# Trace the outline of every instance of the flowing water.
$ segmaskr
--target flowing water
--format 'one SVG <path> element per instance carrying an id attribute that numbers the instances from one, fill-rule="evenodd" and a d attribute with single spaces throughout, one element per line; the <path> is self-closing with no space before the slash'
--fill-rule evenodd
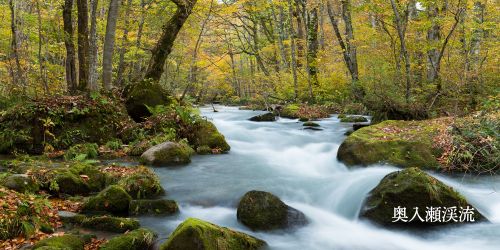
<path id="1" fill-rule="evenodd" d="M 320 131 L 303 130 L 302 124 L 296 120 L 280 119 L 276 122 L 253 123 L 246 119 L 263 112 L 253 111 L 242 111 L 232 107 L 216 107 L 219 112 L 215 113 L 209 108 L 201 108 L 202 114 L 212 121 L 225 136 L 232 148 L 229 154 L 208 156 L 194 156 L 190 165 L 176 168 L 155 168 L 167 193 L 167 198 L 177 200 L 180 206 L 180 213 L 172 217 L 140 217 L 142 224 L 159 232 L 161 243 L 185 218 L 194 217 L 251 234 L 266 241 L 271 249 L 298 249 L 302 250 L 333 249 L 500 249 L 500 190 L 500 177 L 480 177 L 468 178 L 433 175 L 458 190 L 492 222 L 488 223 L 451 227 L 421 233 L 387 230 L 358 219 L 358 214 L 366 195 L 387 174 L 398 169 L 390 166 L 374 166 L 366 168 L 349 168 L 335 159 L 339 145 L 345 138 L 344 134 L 351 126 L 339 122 L 335 116 L 318 122 L 324 130 Z M 236 208 L 239 198 L 249 190 L 260 190 L 272 192 L 289 205 L 303 212 L 310 222 L 307 226 L 294 231 L 252 232 L 236 220 Z"/>

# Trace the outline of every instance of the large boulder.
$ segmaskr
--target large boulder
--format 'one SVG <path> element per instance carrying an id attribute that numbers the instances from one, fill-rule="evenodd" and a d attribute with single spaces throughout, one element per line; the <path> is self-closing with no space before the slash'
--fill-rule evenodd
<path id="1" fill-rule="evenodd" d="M 127 86 L 125 90 L 126 106 L 128 113 L 135 121 L 139 122 L 144 121 L 144 119 L 152 115 L 148 108 L 149 107 L 153 108 L 158 105 L 167 105 L 171 103 L 171 98 L 167 91 L 161 86 L 157 83 L 148 80 L 144 80 L 137 83 L 133 84 Z"/>
<path id="2" fill-rule="evenodd" d="M 9 176 L 8 176 L 0 182 L 0 184 L 8 188 L 16 191 L 21 193 L 30 192 L 35 192 L 39 190 L 39 186 L 29 175 L 23 174 L 14 174 Z"/>
<path id="3" fill-rule="evenodd" d="M 166 193 L 161 184 L 159 178 L 154 171 L 148 168 L 143 166 L 139 166 L 135 172 L 130 175 L 126 176 L 119 180 L 117 184 L 125 190 L 132 198 L 137 199 L 147 199 L 156 198 Z"/>
<path id="4" fill-rule="evenodd" d="M 183 143 L 165 142 L 154 146 L 150 148 L 145 152 L 141 156 L 141 161 L 146 164 L 157 165 L 173 165 L 186 164 L 191 162 L 190 157 L 194 152 L 192 148 L 187 145 Z"/>
<path id="5" fill-rule="evenodd" d="M 274 195 L 270 193 L 261 191 L 249 191 L 241 199 L 238 205 L 237 214 L 237 218 L 239 221 L 253 230 L 263 230 L 284 229 L 307 224 L 307 219 L 303 213 L 287 205 Z"/>
<path id="6" fill-rule="evenodd" d="M 130 195 L 121 187 L 116 185 L 113 185 L 108 187 L 99 193 L 95 196 L 88 198 L 82 207 L 82 212 L 93 213 L 101 213 L 124 214 L 128 213 L 129 204 L 132 199 Z"/>
<path id="7" fill-rule="evenodd" d="M 51 179 L 48 187 L 51 191 L 59 194 L 78 195 L 85 195 L 90 192 L 90 188 L 88 184 L 84 180 L 82 177 L 66 169 L 62 169 L 56 171 L 54 176 L 52 180 Z"/>
<path id="8" fill-rule="evenodd" d="M 38 242 L 34 245 L 32 249 L 61 249 L 82 250 L 84 249 L 85 241 L 81 237 L 74 235 L 64 235 L 60 236 L 57 236 L 44 239 Z"/>
<path id="9" fill-rule="evenodd" d="M 274 113 L 268 112 L 270 113 L 267 113 L 259 115 L 252 117 L 249 119 L 250 121 L 259 122 L 272 122 L 276 121 L 276 115 Z"/>
<path id="10" fill-rule="evenodd" d="M 386 121 L 381 123 L 367 127 L 362 128 L 349 135 L 339 148 L 337 158 L 348 166 L 357 165 L 366 166 L 379 163 L 386 163 L 403 167 L 419 167 L 429 169 L 435 169 L 439 168 L 439 163 L 437 159 L 441 154 L 442 150 L 436 147 L 436 143 L 434 143 L 434 138 L 439 132 L 446 128 L 440 121 Z"/>
<path id="11" fill-rule="evenodd" d="M 218 226 L 208 222 L 193 218 L 189 218 L 179 225 L 164 244 L 161 245 L 160 250 L 221 250 L 230 249 L 253 250 L 260 249 L 267 245 L 265 242 L 261 240 L 241 232 L 234 231 L 228 228 Z"/>
<path id="12" fill-rule="evenodd" d="M 469 208 L 473 209 L 472 220 L 477 221 L 484 220 L 484 217 L 458 193 L 450 187 L 419 169 L 420 168 L 409 168 L 404 170 L 391 173 L 384 177 L 381 181 L 369 194 L 365 202 L 361 212 L 361 217 L 366 218 L 378 224 L 386 226 L 403 226 L 413 228 L 434 226 L 460 222 L 458 217 L 455 218 L 459 221 L 451 220 L 453 212 L 460 216 L 461 209 Z M 411 220 L 416 213 L 416 208 L 418 208 L 418 213 L 424 221 L 421 220 L 417 217 Z M 438 211 L 437 217 L 425 217 L 432 215 L 430 211 Z M 403 208 L 406 214 L 403 215 Z M 452 212 L 452 208 L 457 209 Z M 442 215 L 448 212 L 448 215 Z"/>
<path id="13" fill-rule="evenodd" d="M 212 152 L 226 153 L 230 150 L 230 146 L 226 141 L 224 136 L 218 131 L 214 124 L 208 121 L 203 119 L 195 120 L 195 123 L 190 125 L 186 130 L 183 136 L 187 138 L 190 144 L 194 146 L 195 149 L 204 148 L 210 148 Z"/>
<path id="14" fill-rule="evenodd" d="M 176 202 L 172 200 L 165 200 L 131 200 L 129 207 L 129 214 L 132 215 L 171 215 L 176 213 L 180 210 Z"/>
<path id="15" fill-rule="evenodd" d="M 154 232 L 148 229 L 142 228 L 137 229 L 122 235 L 117 236 L 111 239 L 106 243 L 100 246 L 100 250 L 121 250 L 125 249 L 130 250 L 149 250 L 154 249 L 154 244 L 156 240 L 157 236 Z"/>

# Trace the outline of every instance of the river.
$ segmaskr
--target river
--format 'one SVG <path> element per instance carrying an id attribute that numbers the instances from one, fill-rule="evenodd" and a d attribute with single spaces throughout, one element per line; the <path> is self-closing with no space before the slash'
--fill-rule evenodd
<path id="1" fill-rule="evenodd" d="M 211 108 L 201 108 L 202 115 L 210 119 L 225 136 L 231 147 L 230 153 L 221 155 L 195 156 L 189 166 L 154 168 L 167 192 L 166 198 L 176 200 L 180 206 L 180 214 L 170 217 L 140 217 L 141 224 L 158 232 L 162 243 L 185 218 L 195 217 L 251 234 L 266 241 L 270 249 L 305 250 L 344 249 L 468 249 L 500 249 L 500 191 L 500 178 L 488 176 L 481 177 L 445 176 L 433 173 L 432 175 L 457 189 L 492 222 L 488 223 L 447 227 L 419 233 L 401 230 L 391 231 L 358 219 L 358 214 L 366 195 L 387 174 L 398 169 L 390 166 L 373 166 L 366 168 L 349 168 L 336 160 L 336 153 L 350 125 L 342 123 L 335 116 L 318 122 L 324 130 L 320 131 L 305 130 L 297 120 L 280 119 L 276 122 L 251 122 L 246 119 L 263 112 L 238 110 L 238 108 L 217 106 L 218 113 L 213 112 Z M 268 191 L 276 195 L 289 205 L 303 212 L 310 222 L 307 226 L 291 231 L 252 232 L 236 220 L 236 207 L 241 196 L 251 190 Z"/>

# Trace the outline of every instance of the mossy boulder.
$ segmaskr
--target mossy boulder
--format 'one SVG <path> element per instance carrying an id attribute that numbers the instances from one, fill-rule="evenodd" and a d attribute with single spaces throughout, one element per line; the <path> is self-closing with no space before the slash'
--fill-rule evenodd
<path id="1" fill-rule="evenodd" d="M 142 228 L 137 229 L 122 235 L 115 237 L 111 239 L 106 243 L 100 246 L 99 250 L 121 250 L 125 249 L 130 250 L 148 250 L 153 249 L 157 236 L 154 232 L 148 229 Z"/>
<path id="2" fill-rule="evenodd" d="M 75 250 L 83 250 L 84 248 L 85 242 L 81 237 L 74 235 L 63 235 L 61 236 L 57 236 L 44 239 L 38 242 L 34 245 L 32 249 L 54 249 Z"/>
<path id="3" fill-rule="evenodd" d="M 93 213 L 105 212 L 115 214 L 124 214 L 128 213 L 129 204 L 132 199 L 130 195 L 121 187 L 117 185 L 111 185 L 99 193 L 95 196 L 88 198 L 82 207 L 82 212 Z"/>
<path id="4" fill-rule="evenodd" d="M 180 210 L 176 202 L 172 200 L 131 200 L 129 208 L 129 214 L 134 215 L 171 215 L 176 213 Z"/>
<path id="5" fill-rule="evenodd" d="M 218 226 L 208 222 L 193 218 L 188 218 L 176 228 L 167 241 L 161 245 L 160 250 L 220 250 L 224 249 L 245 250 L 252 250 L 261 249 L 266 246 L 265 242 L 252 236 L 223 227 Z"/>
<path id="6" fill-rule="evenodd" d="M 259 115 L 252 117 L 249 119 L 250 121 L 259 122 L 272 122 L 276 121 L 276 115 L 274 113 L 268 112 L 270 113 L 267 113 Z"/>
<path id="7" fill-rule="evenodd" d="M 110 177 L 105 173 L 101 171 L 100 171 L 99 167 L 91 165 L 83 165 L 79 167 L 73 167 L 73 168 L 77 174 L 81 177 L 82 177 L 87 180 L 85 181 L 91 192 L 97 192 L 103 190 L 106 186 Z"/>
<path id="8" fill-rule="evenodd" d="M 191 162 L 190 156 L 194 153 L 193 149 L 184 143 L 166 142 L 154 146 L 150 148 L 141 155 L 141 162 L 146 164 L 157 165 L 173 165 L 186 164 Z"/>
<path id="9" fill-rule="evenodd" d="M 419 167 L 427 169 L 436 169 L 440 167 L 437 159 L 442 153 L 441 149 L 437 148 L 433 139 L 437 134 L 445 128 L 440 122 L 434 121 L 386 121 L 381 123 L 367 127 L 362 128 L 349 135 L 339 148 L 337 158 L 348 166 L 357 165 L 366 166 L 379 163 L 386 163 L 403 167 Z"/>
<path id="10" fill-rule="evenodd" d="M 133 156 L 140 156 L 150 148 L 153 146 L 153 145 L 149 139 L 146 139 L 139 141 L 131 145 L 131 147 L 127 153 L 128 155 Z"/>
<path id="11" fill-rule="evenodd" d="M 360 116 L 346 116 L 342 118 L 338 118 L 340 119 L 340 122 L 349 123 L 366 122 L 368 122 L 368 119 L 366 117 Z"/>
<path id="12" fill-rule="evenodd" d="M 237 218 L 240 222 L 253 230 L 262 230 L 285 229 L 307 224 L 307 219 L 303 213 L 287 205 L 274 195 L 270 193 L 261 191 L 255 191 L 255 190 L 246 193 L 241 199 L 238 205 L 237 214 Z"/>
<path id="13" fill-rule="evenodd" d="M 153 108 L 158 105 L 169 105 L 172 101 L 167 91 L 160 85 L 151 81 L 146 79 L 146 80 L 141 81 L 127 86 L 125 90 L 126 106 L 128 113 L 135 121 L 139 122 L 152 115 L 148 108 L 149 107 Z"/>
<path id="14" fill-rule="evenodd" d="M 412 228 L 426 227 L 449 224 L 458 222 L 452 220 L 444 221 L 425 221 L 426 217 L 426 212 L 430 207 L 439 208 L 440 218 L 446 219 L 442 215 L 445 209 L 455 207 L 457 216 L 460 216 L 459 209 L 468 207 L 474 209 L 473 219 L 477 222 L 485 219 L 473 206 L 469 204 L 463 196 L 458 193 L 452 188 L 424 172 L 418 168 L 409 168 L 404 170 L 391 173 L 384 177 L 378 185 L 369 193 L 361 212 L 360 216 L 383 226 L 402 226 Z M 394 217 L 394 210 L 399 207 L 406 208 L 406 214 L 407 218 L 397 221 Z M 418 208 L 419 214 L 424 222 L 417 218 L 410 222 L 415 213 L 415 208 Z"/>
<path id="15" fill-rule="evenodd" d="M 184 135 L 192 146 L 197 149 L 201 147 L 206 147 L 210 148 L 212 152 L 216 152 L 225 153 L 230 150 L 230 146 L 226 141 L 224 136 L 218 131 L 214 124 L 206 120 L 202 119 L 197 119 L 194 124 L 189 125 L 189 127 L 186 131 Z"/>
<path id="16" fill-rule="evenodd" d="M 22 193 L 29 192 L 34 193 L 32 192 L 36 192 L 39 190 L 39 186 L 29 175 L 23 174 L 14 174 L 6 177 L 2 180 L 0 181 L 0 185 L 2 185 L 8 188 L 16 191 Z"/>
<path id="17" fill-rule="evenodd" d="M 320 125 L 314 122 L 307 121 L 309 122 L 305 122 L 303 125 L 303 126 L 308 127 L 320 127 Z"/>
<path id="18" fill-rule="evenodd" d="M 55 170 L 55 174 L 49 184 L 49 190 L 58 194 L 79 195 L 85 195 L 90 192 L 90 188 L 86 181 L 80 176 L 74 173 L 67 169 L 63 169 L 59 170 Z"/>
<path id="19" fill-rule="evenodd" d="M 122 233 L 133 230 L 137 229 L 141 226 L 137 220 L 128 218 L 123 218 L 108 216 L 104 216 L 88 217 L 80 215 L 76 217 L 77 224 L 78 224 L 85 228 L 102 231 L 113 232 L 118 233 Z"/>
<path id="20" fill-rule="evenodd" d="M 212 154 L 212 149 L 209 147 L 205 145 L 200 147 L 199 146 L 196 150 L 196 153 L 200 155 L 207 155 Z"/>
<path id="21" fill-rule="evenodd" d="M 119 98 L 98 95 L 86 96 L 62 96 L 23 101 L 8 109 L 0 116 L 0 153 L 23 152 L 33 154 L 43 154 L 47 145 L 57 150 L 63 150 L 80 143 L 92 143 L 103 144 L 112 139 L 120 136 L 121 130 L 133 122 L 128 115 L 124 106 L 119 102 Z M 50 132 L 51 136 L 47 136 L 46 132 Z"/>
<path id="22" fill-rule="evenodd" d="M 137 170 L 132 174 L 128 176 L 124 177 L 118 181 L 117 185 L 123 188 L 129 195 L 135 199 L 148 199 L 155 198 L 164 194 L 166 192 L 161 185 L 158 177 L 152 170 L 148 168 L 143 166 L 139 166 Z"/>

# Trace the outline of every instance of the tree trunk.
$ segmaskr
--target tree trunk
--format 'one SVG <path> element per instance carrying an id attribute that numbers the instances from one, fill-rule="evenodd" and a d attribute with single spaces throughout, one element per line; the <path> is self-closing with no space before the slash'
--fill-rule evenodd
<path id="1" fill-rule="evenodd" d="M 123 86 L 123 75 L 125 71 L 125 54 L 127 50 L 128 45 L 128 41 L 129 23 L 130 13 L 132 9 L 132 0 L 127 0 L 127 8 L 125 14 L 124 27 L 123 34 L 120 51 L 119 54 L 119 63 L 118 67 L 117 80 L 116 82 L 118 86 Z"/>
<path id="2" fill-rule="evenodd" d="M 116 29 L 117 19 L 119 10 L 120 0 L 111 0 L 110 2 L 107 21 L 103 53 L 103 85 L 106 90 L 110 90 L 112 87 L 112 79 L 113 61 L 113 57 L 115 42 Z"/>
<path id="3" fill-rule="evenodd" d="M 138 28 L 136 43 L 136 50 L 137 52 L 140 48 L 142 44 L 142 37 L 145 20 L 146 3 L 145 0 L 141 0 L 141 17 L 139 21 Z M 142 57 L 139 57 L 138 53 L 136 53 L 135 56 L 136 61 L 134 64 L 134 69 L 135 73 L 134 75 L 134 79 L 140 79 L 142 76 Z"/>
<path id="4" fill-rule="evenodd" d="M 41 81 L 44 89 L 44 93 L 45 95 L 49 94 L 49 89 L 45 71 L 45 61 L 43 56 L 42 55 L 42 45 L 43 41 L 42 32 L 42 20 L 41 15 L 40 4 L 39 0 L 37 0 L 36 2 L 38 21 L 38 54 L 40 78 Z"/>
<path id="5" fill-rule="evenodd" d="M 164 65 L 167 57 L 171 52 L 174 41 L 178 33 L 187 19 L 191 13 L 193 8 L 197 1 L 198 0 L 172 0 L 177 6 L 177 10 L 170 20 L 165 24 L 163 28 L 163 32 L 158 42 L 154 48 L 152 52 L 152 57 L 145 75 L 145 79 L 149 79 L 158 83 L 164 71 Z"/>
<path id="6" fill-rule="evenodd" d="M 318 12 L 317 8 L 314 8 L 308 12 L 308 29 L 307 27 L 308 34 L 307 38 L 308 42 L 307 60 L 309 83 L 309 96 L 311 101 L 314 99 L 313 94 L 312 85 L 318 86 L 318 78 L 317 74 L 318 74 L 317 56 L 319 44 L 318 41 Z"/>
<path id="7" fill-rule="evenodd" d="M 289 29 L 291 44 L 291 57 L 293 81 L 294 89 L 294 100 L 296 101 L 298 98 L 298 89 L 297 68 L 297 60 L 295 38 L 295 33 L 293 25 L 293 8 L 292 1 L 288 0 L 289 14 Z"/>
<path id="8" fill-rule="evenodd" d="M 395 20 L 396 28 L 400 42 L 401 50 L 405 63 L 405 72 L 406 86 L 405 97 L 406 103 L 410 103 L 411 80 L 411 73 L 410 60 L 406 45 L 405 37 L 406 25 L 408 18 L 408 7 L 406 7 L 406 11 L 405 13 L 404 20 L 401 16 L 394 0 L 390 0 L 393 11 L 395 16 Z"/>
<path id="9" fill-rule="evenodd" d="M 305 18 L 305 7 L 303 1 L 305 0 L 295 0 L 296 6 L 295 15 L 297 23 L 297 30 L 296 34 L 297 42 L 296 40 L 297 48 L 297 67 L 302 67 L 302 57 L 303 59 L 305 52 L 304 54 L 305 47 L 304 45 L 305 41 L 305 36 L 304 26 L 303 22 Z M 292 19 L 290 23 L 293 23 Z"/>
<path id="10" fill-rule="evenodd" d="M 359 80 L 358 70 L 357 55 L 357 48 L 352 42 L 354 39 L 354 31 L 352 26 L 351 9 L 351 5 L 349 0 L 341 0 L 342 8 L 342 17 L 345 23 L 346 43 L 347 50 L 349 54 L 351 71 L 352 73 L 352 78 L 354 82 Z"/>
<path id="11" fill-rule="evenodd" d="M 20 63 L 19 52 L 18 39 L 17 20 L 16 11 L 16 7 L 14 4 L 13 0 L 9 0 L 9 6 L 11 13 L 11 28 L 12 36 L 11 45 L 12 53 L 11 57 L 15 60 L 16 67 L 15 74 L 13 74 L 13 80 L 14 86 L 15 88 L 19 87 L 20 84 L 21 86 L 25 95 L 26 91 L 26 87 L 25 83 L 23 79 L 23 70 Z"/>
<path id="12" fill-rule="evenodd" d="M 78 18 L 78 53 L 79 71 L 78 76 L 79 80 L 78 85 L 78 89 L 81 91 L 87 91 L 88 87 L 89 75 L 88 59 L 89 55 L 89 42 L 88 38 L 89 34 L 88 29 L 88 9 L 87 0 L 77 0 Z"/>
<path id="13" fill-rule="evenodd" d="M 89 45 L 90 49 L 89 62 L 89 89 L 92 91 L 96 91 L 98 88 L 97 80 L 98 82 L 98 74 L 97 70 L 98 64 L 98 54 L 97 31 L 97 14 L 98 0 L 90 0 L 91 12 L 91 21 L 90 34 Z"/>
<path id="14" fill-rule="evenodd" d="M 441 39 L 440 32 L 441 28 L 437 20 L 439 13 L 438 7 L 434 4 L 427 7 L 427 13 L 428 17 L 431 21 L 431 27 L 427 31 L 427 40 L 430 48 L 427 52 L 428 59 L 427 74 L 427 79 L 429 82 L 433 82 L 438 78 L 437 67 L 437 61 L 439 57 L 439 53 L 438 46 Z"/>
<path id="15" fill-rule="evenodd" d="M 75 59 L 75 49 L 73 39 L 73 25 L 72 18 L 73 0 L 65 0 L 63 7 L 63 19 L 65 38 L 64 40 L 66 49 L 66 60 L 65 64 L 66 70 L 66 77 L 67 87 L 70 94 L 74 94 L 77 88 L 76 70 Z"/>

